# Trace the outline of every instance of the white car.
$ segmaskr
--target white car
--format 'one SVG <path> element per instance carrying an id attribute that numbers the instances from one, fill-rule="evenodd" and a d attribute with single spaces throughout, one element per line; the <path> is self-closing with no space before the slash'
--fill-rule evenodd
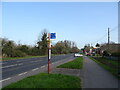
<path id="1" fill-rule="evenodd" d="M 74 57 L 80 57 L 84 55 L 77 53 L 76 53 L 75 52 Z"/>

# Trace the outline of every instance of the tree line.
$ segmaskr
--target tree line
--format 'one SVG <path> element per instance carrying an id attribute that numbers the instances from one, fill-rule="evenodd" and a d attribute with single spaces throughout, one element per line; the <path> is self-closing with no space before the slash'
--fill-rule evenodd
<path id="1" fill-rule="evenodd" d="M 47 45 L 47 32 L 45 31 L 41 33 L 41 38 L 40 36 L 34 46 L 25 45 L 19 44 L 17 44 L 13 41 L 6 38 L 1 38 L 2 55 L 2 57 L 17 57 L 32 56 L 36 56 L 47 55 L 47 50 L 48 52 Z M 79 50 L 76 45 L 75 42 L 66 40 L 62 41 L 59 41 L 55 44 L 50 46 L 52 47 L 51 48 L 52 54 L 65 54 L 79 52 Z"/>

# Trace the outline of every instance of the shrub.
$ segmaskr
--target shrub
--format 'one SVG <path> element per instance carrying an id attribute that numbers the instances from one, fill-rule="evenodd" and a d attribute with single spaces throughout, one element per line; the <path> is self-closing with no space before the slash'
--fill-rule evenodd
<path id="1" fill-rule="evenodd" d="M 106 51 L 104 51 L 103 54 L 103 56 L 109 56 L 108 52 Z"/>
<path id="2" fill-rule="evenodd" d="M 114 52 L 116 53 L 112 53 L 111 56 L 117 56 L 115 57 L 119 56 L 120 58 L 120 52 Z"/>
<path id="3" fill-rule="evenodd" d="M 19 50 L 14 50 L 13 54 L 12 52 L 12 57 L 22 57 L 26 56 L 26 53 L 23 52 Z"/>

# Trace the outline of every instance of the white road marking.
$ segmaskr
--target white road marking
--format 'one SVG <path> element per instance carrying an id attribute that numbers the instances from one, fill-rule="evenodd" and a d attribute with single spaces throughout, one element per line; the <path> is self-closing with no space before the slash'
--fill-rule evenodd
<path id="1" fill-rule="evenodd" d="M 36 61 L 34 62 L 38 62 L 40 61 Z"/>
<path id="2" fill-rule="evenodd" d="M 41 68 L 45 67 L 45 65 L 43 66 L 41 66 Z"/>
<path id="3" fill-rule="evenodd" d="M 6 68 L 15 66 L 24 64 L 22 63 L 18 64 L 16 64 L 7 66 L 1 67 L 0 68 Z"/>
<path id="4" fill-rule="evenodd" d="M 12 78 L 7 78 L 0 81 L 1 82 L 11 79 Z"/>
<path id="5" fill-rule="evenodd" d="M 0 64 L 6 64 L 8 62 L 0 62 Z"/>
<path id="6" fill-rule="evenodd" d="M 33 62 L 39 62 L 37 61 L 30 61 Z"/>
<path id="7" fill-rule="evenodd" d="M 20 62 L 22 61 L 18 61 L 16 62 Z"/>
<path id="8" fill-rule="evenodd" d="M 5 68 L 15 66 L 19 65 L 17 64 L 13 64 L 15 65 L 12 65 L 1 67 L 0 68 Z"/>
<path id="9" fill-rule="evenodd" d="M 23 65 L 23 63 L 19 63 L 21 64 L 17 64 L 19 65 Z"/>
<path id="10" fill-rule="evenodd" d="M 19 63 L 21 64 L 16 64 L 7 66 L 1 67 L 0 68 L 6 68 L 15 66 L 19 65 L 23 65 L 23 63 Z M 31 61 L 32 63 L 35 62 L 39 62 L 43 60 L 38 60 L 40 61 Z M 17 62 L 19 62 L 18 60 Z"/>
<path id="11" fill-rule="evenodd" d="M 28 72 L 25 72 L 23 73 L 17 75 L 20 76 L 26 74 Z"/>
<path id="12" fill-rule="evenodd" d="M 36 68 L 31 71 L 34 71 L 38 69 L 40 68 Z"/>
<path id="13" fill-rule="evenodd" d="M 52 64 L 54 64 L 53 62 Z"/>
<path id="14" fill-rule="evenodd" d="M 31 61 L 31 63 L 34 62 L 39 62 L 43 60 L 39 60 L 37 61 Z"/>

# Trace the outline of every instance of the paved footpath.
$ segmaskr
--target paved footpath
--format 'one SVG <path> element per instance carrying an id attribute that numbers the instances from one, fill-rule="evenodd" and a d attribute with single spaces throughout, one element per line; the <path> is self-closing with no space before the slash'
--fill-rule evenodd
<path id="1" fill-rule="evenodd" d="M 85 88 L 118 88 L 119 85 L 120 87 L 120 85 L 117 84 L 120 84 L 116 78 L 117 77 L 115 77 L 109 72 L 104 69 L 95 62 L 87 57 L 85 55 L 84 57 L 84 62 L 83 66 L 82 75 L 80 75 L 83 82 L 81 83 L 83 83 L 82 87 Z"/>

